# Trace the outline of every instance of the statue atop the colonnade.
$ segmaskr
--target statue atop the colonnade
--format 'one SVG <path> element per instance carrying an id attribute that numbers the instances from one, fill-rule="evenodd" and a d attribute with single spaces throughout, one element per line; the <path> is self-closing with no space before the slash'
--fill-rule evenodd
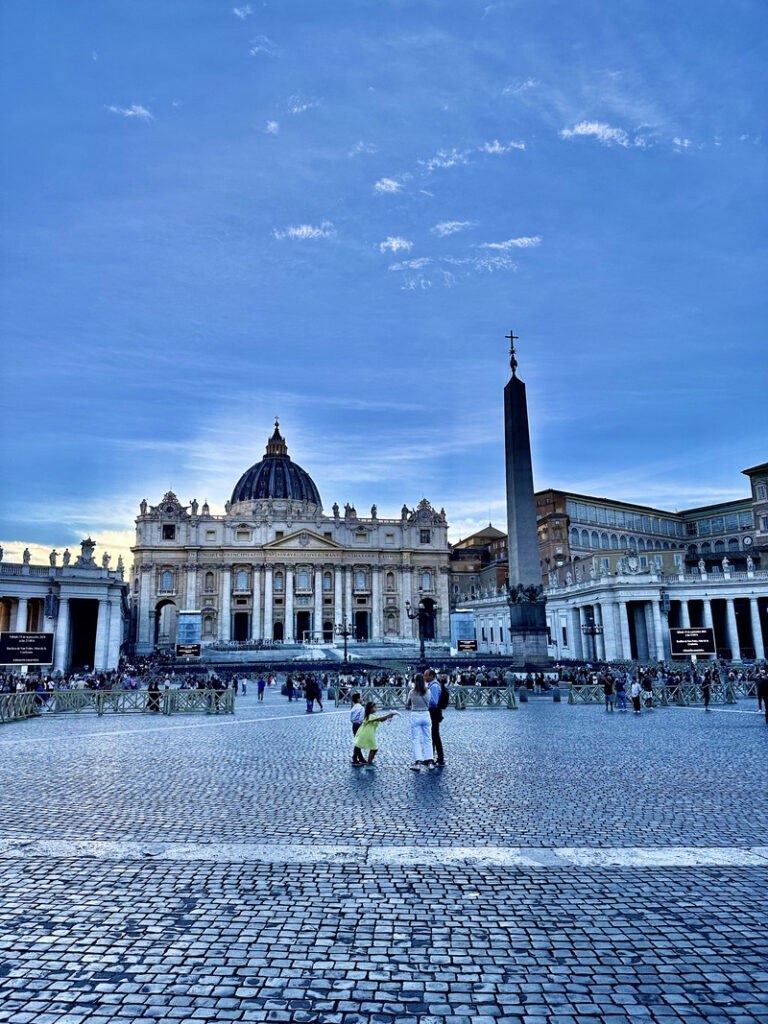
<path id="1" fill-rule="evenodd" d="M 54 548 L 50 553 L 49 558 L 50 566 L 55 567 L 57 563 L 58 551 Z"/>
<path id="2" fill-rule="evenodd" d="M 75 566 L 81 568 L 95 568 L 96 566 L 93 556 L 94 549 L 97 544 L 89 537 L 81 541 L 81 555 L 76 559 Z"/>
<path id="3" fill-rule="evenodd" d="M 64 566 L 69 566 L 71 559 L 71 554 L 68 548 L 66 548 L 63 553 L 62 560 Z"/>
<path id="4" fill-rule="evenodd" d="M 22 558 L 24 565 L 29 565 L 31 560 L 31 554 L 28 547 L 24 549 Z"/>

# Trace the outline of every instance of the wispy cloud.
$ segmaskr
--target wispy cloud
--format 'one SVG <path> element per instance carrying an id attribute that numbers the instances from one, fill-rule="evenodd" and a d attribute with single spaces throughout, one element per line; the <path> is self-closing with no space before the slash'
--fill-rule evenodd
<path id="1" fill-rule="evenodd" d="M 321 224 L 316 226 L 305 224 L 290 226 L 284 229 L 273 229 L 273 235 L 277 240 L 288 239 L 313 240 L 330 238 L 336 236 L 336 230 L 332 222 L 325 220 Z"/>
<path id="2" fill-rule="evenodd" d="M 298 94 L 291 95 L 287 102 L 287 111 L 293 115 L 298 115 L 319 107 L 319 101 L 312 98 L 306 98 Z"/>
<path id="3" fill-rule="evenodd" d="M 402 261 L 394 264 L 390 264 L 388 269 L 391 271 L 414 270 L 420 270 L 430 265 L 433 261 L 428 257 L 421 257 L 413 259 Z"/>
<path id="4" fill-rule="evenodd" d="M 242 21 L 253 14 L 253 7 L 249 4 L 245 4 L 242 6 L 233 8 L 233 14 Z"/>
<path id="5" fill-rule="evenodd" d="M 538 234 L 537 236 L 524 236 L 508 239 L 502 242 L 494 242 L 482 243 L 478 247 L 482 249 L 497 250 L 504 251 L 516 248 L 530 248 L 539 246 L 543 240 Z"/>
<path id="6" fill-rule="evenodd" d="M 348 156 L 353 157 L 362 154 L 375 154 L 378 150 L 377 146 L 371 143 L 359 141 L 350 149 Z"/>
<path id="7" fill-rule="evenodd" d="M 273 120 L 267 120 L 264 130 L 266 134 L 270 134 L 274 135 L 278 134 L 280 130 L 280 126 L 278 121 Z"/>
<path id="8" fill-rule="evenodd" d="M 390 193 L 395 193 L 401 191 L 403 185 L 398 180 L 386 177 L 382 177 L 373 186 L 374 192 L 381 194 Z"/>
<path id="9" fill-rule="evenodd" d="M 444 237 L 452 235 L 475 226 L 474 222 L 468 221 L 447 221 L 439 223 L 430 229 L 430 232 L 440 237 Z"/>
<path id="10" fill-rule="evenodd" d="M 107 105 L 106 109 L 111 112 L 127 118 L 135 118 L 145 121 L 150 121 L 154 119 L 150 111 L 140 104 L 134 104 L 129 107 L 123 107 L 112 105 Z"/>
<path id="11" fill-rule="evenodd" d="M 526 92 L 539 86 L 540 84 L 539 80 L 529 77 L 523 81 L 515 84 L 510 84 L 502 90 L 502 95 L 518 95 Z"/>
<path id="12" fill-rule="evenodd" d="M 629 147 L 633 144 L 628 134 L 624 129 L 613 127 L 603 122 L 591 121 L 581 121 L 572 128 L 562 129 L 559 134 L 562 139 L 571 139 L 580 137 L 593 138 L 606 145 L 618 145 L 624 147 Z"/>
<path id="13" fill-rule="evenodd" d="M 395 253 L 401 251 L 409 252 L 412 249 L 413 243 L 407 239 L 397 236 L 390 236 L 379 244 L 379 249 L 381 253 L 390 252 Z"/>
<path id="14" fill-rule="evenodd" d="M 513 150 L 526 150 L 526 146 L 525 142 L 515 141 L 510 141 L 503 143 L 497 139 L 490 142 L 486 142 L 479 148 L 480 152 L 488 154 L 502 154 L 507 153 Z"/>
<path id="15" fill-rule="evenodd" d="M 685 149 L 690 148 L 693 144 L 691 139 L 675 136 L 672 141 L 674 146 L 678 149 Z"/>
<path id="16" fill-rule="evenodd" d="M 440 150 L 432 157 L 425 161 L 420 161 L 427 169 L 430 172 L 437 169 L 445 169 L 457 166 L 465 165 L 469 163 L 469 158 L 468 151 L 463 151 L 455 148 Z"/>
<path id="17" fill-rule="evenodd" d="M 264 54 L 268 56 L 275 57 L 279 56 L 279 51 L 275 43 L 268 37 L 264 35 L 259 35 L 253 39 L 249 51 L 250 56 L 257 56 L 260 54 Z"/>

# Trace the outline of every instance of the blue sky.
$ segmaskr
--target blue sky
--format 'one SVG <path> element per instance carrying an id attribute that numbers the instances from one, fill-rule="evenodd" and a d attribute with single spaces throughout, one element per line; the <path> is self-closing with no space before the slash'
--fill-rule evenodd
<path id="1" fill-rule="evenodd" d="M 768 458 L 765 394 L 767 7 L 757 0 L 506 2 L 177 0 L 7 0 L 2 9 L 3 478 L 0 541 L 12 559 L 24 544 L 63 548 L 90 532 L 107 551 L 126 550 L 141 497 L 157 503 L 167 488 L 221 510 L 240 474 L 261 456 L 276 413 L 293 457 L 316 479 L 327 510 L 335 500 L 390 515 L 426 496 L 447 511 L 454 538 L 505 515 L 501 392 L 508 373 L 506 333 L 514 326 L 532 421 L 536 483 L 675 508 L 745 495 L 743 468 Z"/>

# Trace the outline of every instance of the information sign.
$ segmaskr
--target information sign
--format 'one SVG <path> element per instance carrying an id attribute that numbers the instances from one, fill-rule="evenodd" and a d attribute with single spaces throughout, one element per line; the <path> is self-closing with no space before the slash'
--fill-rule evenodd
<path id="1" fill-rule="evenodd" d="M 690 627 L 686 628 L 669 628 L 671 653 L 673 658 L 680 657 L 716 655 L 714 631 L 709 627 Z"/>
<path id="2" fill-rule="evenodd" d="M 477 641 L 474 639 L 459 639 L 457 642 L 457 651 L 462 652 L 477 652 Z"/>
<path id="3" fill-rule="evenodd" d="M 477 645 L 475 634 L 475 619 L 473 611 L 455 611 L 450 615 L 451 647 L 458 651 L 477 651 Z"/>
<path id="4" fill-rule="evenodd" d="M 177 643 L 175 646 L 176 657 L 200 657 L 201 653 L 201 644 L 197 643 Z"/>
<path id="5" fill-rule="evenodd" d="M 9 665 L 49 665 L 53 663 L 54 634 L 49 632 L 1 632 L 0 637 L 0 664 Z"/>

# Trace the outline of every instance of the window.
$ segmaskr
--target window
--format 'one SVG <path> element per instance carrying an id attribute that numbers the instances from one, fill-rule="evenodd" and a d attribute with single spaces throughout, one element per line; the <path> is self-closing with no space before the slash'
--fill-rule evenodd
<path id="1" fill-rule="evenodd" d="M 589 547 L 589 534 L 587 530 L 582 530 L 581 535 L 581 545 L 584 547 Z"/>
<path id="2" fill-rule="evenodd" d="M 275 540 L 283 538 L 284 534 L 284 531 L 280 530 L 276 530 L 275 533 Z"/>
<path id="3" fill-rule="evenodd" d="M 206 593 L 210 593 L 214 592 L 215 586 L 215 578 L 213 572 L 209 571 L 210 572 L 206 572 L 204 580 L 204 589 Z"/>
<path id="4" fill-rule="evenodd" d="M 728 550 L 731 552 L 739 552 L 739 543 L 738 539 L 731 538 L 728 542 Z"/>
<path id="5" fill-rule="evenodd" d="M 643 555 L 642 554 L 639 558 L 640 565 L 643 569 L 648 567 L 648 560 L 647 556 Z"/>
<path id="6" fill-rule="evenodd" d="M 724 530 L 724 521 L 723 517 L 716 517 L 711 520 L 712 533 L 722 533 Z"/>
<path id="7" fill-rule="evenodd" d="M 490 642 L 493 643 L 494 641 L 494 628 L 492 625 L 490 628 Z"/>
<path id="8" fill-rule="evenodd" d="M 420 529 L 420 544 L 431 544 L 431 531 L 428 529 Z"/>
<path id="9" fill-rule="evenodd" d="M 739 525 L 741 529 L 750 529 L 754 526 L 753 516 L 751 511 L 747 511 L 739 513 Z"/>
<path id="10" fill-rule="evenodd" d="M 579 546 L 579 531 L 575 528 L 570 529 L 570 544 L 575 547 Z"/>
<path id="11" fill-rule="evenodd" d="M 365 571 L 359 570 L 355 572 L 355 590 L 362 591 L 366 589 L 366 576 Z"/>
<path id="12" fill-rule="evenodd" d="M 756 487 L 756 497 L 758 501 L 763 501 L 768 500 L 768 487 L 764 484 L 758 484 Z"/>
<path id="13" fill-rule="evenodd" d="M 331 592 L 333 589 L 333 578 L 331 572 L 326 572 L 323 576 L 323 592 Z"/>
<path id="14" fill-rule="evenodd" d="M 385 544 L 389 546 L 393 546 L 395 542 L 395 537 L 393 533 L 385 533 Z"/>
<path id="15" fill-rule="evenodd" d="M 486 640 L 486 633 L 485 626 L 481 626 L 481 638 L 484 643 Z"/>
<path id="16" fill-rule="evenodd" d="M 133 591 L 134 593 L 138 593 L 139 587 L 139 581 L 137 577 L 135 580 L 134 578 Z"/>
<path id="17" fill-rule="evenodd" d="M 594 548 L 599 548 L 600 544 L 598 535 L 596 531 L 592 531 L 591 536 L 591 546 Z"/>
<path id="18" fill-rule="evenodd" d="M 761 519 L 761 529 L 765 531 L 768 530 L 768 516 L 762 516 Z"/>
<path id="19" fill-rule="evenodd" d="M 173 524 L 163 524 L 162 529 L 162 540 L 176 540 L 176 526 Z"/>
<path id="20" fill-rule="evenodd" d="M 654 563 L 657 570 L 663 569 L 663 555 L 654 555 Z"/>
<path id="21" fill-rule="evenodd" d="M 432 590 L 432 580 L 430 572 L 423 572 L 421 576 L 421 588 L 426 591 Z"/>
<path id="22" fill-rule="evenodd" d="M 248 590 L 249 586 L 248 572 L 241 569 L 236 574 L 235 590 L 240 591 Z"/>
<path id="23" fill-rule="evenodd" d="M 216 529 L 207 529 L 205 535 L 207 540 L 216 540 Z"/>
<path id="24" fill-rule="evenodd" d="M 284 578 L 282 572 L 277 572 L 274 577 L 274 590 L 277 592 L 282 592 L 284 589 Z"/>
<path id="25" fill-rule="evenodd" d="M 644 538 L 640 538 L 638 541 L 638 550 L 643 551 L 644 551 L 646 547 Z"/>
<path id="26" fill-rule="evenodd" d="M 246 529 L 238 529 L 236 532 L 236 541 L 246 541 L 250 540 L 250 530 Z"/>
<path id="27" fill-rule="evenodd" d="M 568 645 L 568 639 L 567 626 L 563 623 L 561 626 L 562 646 L 567 647 Z"/>
<path id="28" fill-rule="evenodd" d="M 173 591 L 173 573 L 168 570 L 161 572 L 160 583 L 160 590 L 166 592 Z"/>
<path id="29" fill-rule="evenodd" d="M 500 638 L 500 642 L 503 643 L 504 642 L 503 627 L 499 627 Z"/>
<path id="30" fill-rule="evenodd" d="M 355 535 L 356 541 L 360 543 L 365 543 L 367 540 L 367 533 L 364 531 L 357 531 Z"/>
<path id="31" fill-rule="evenodd" d="M 209 615 L 203 617 L 203 637 L 209 637 L 213 636 L 213 617 Z"/>
<path id="32" fill-rule="evenodd" d="M 395 591 L 395 577 L 393 572 L 389 571 L 386 575 L 385 580 L 385 586 L 387 591 Z M 457 592 L 458 587 L 454 587 L 454 592 Z"/>
<path id="33" fill-rule="evenodd" d="M 675 567 L 680 571 L 682 571 L 683 565 L 683 558 L 681 554 L 677 553 L 673 555 Z"/>
<path id="34" fill-rule="evenodd" d="M 724 541 L 720 540 L 715 542 L 714 547 L 715 553 L 723 553 L 725 550 L 725 546 Z"/>
<path id="35" fill-rule="evenodd" d="M 323 533 L 323 537 L 330 540 L 333 537 L 332 532 L 328 531 L 330 532 L 325 532 Z"/>
<path id="36" fill-rule="evenodd" d="M 310 589 L 309 578 L 309 572 L 305 569 L 300 569 L 298 573 L 297 584 L 298 591 L 307 591 Z"/>
<path id="37" fill-rule="evenodd" d="M 603 532 L 600 536 L 600 546 L 603 548 L 609 548 L 609 539 L 607 533 Z"/>

